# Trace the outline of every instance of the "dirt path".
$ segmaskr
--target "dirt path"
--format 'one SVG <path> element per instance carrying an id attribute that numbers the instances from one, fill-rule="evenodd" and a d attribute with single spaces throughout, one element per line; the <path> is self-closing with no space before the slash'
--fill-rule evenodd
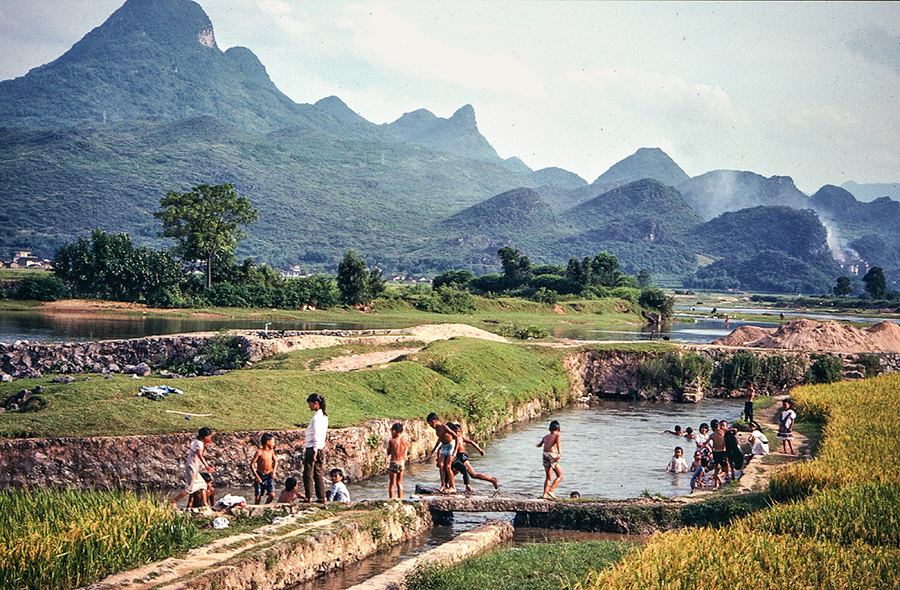
<path id="1" fill-rule="evenodd" d="M 741 477 L 738 482 L 737 489 L 741 492 L 754 492 L 763 491 L 768 485 L 770 479 L 775 472 L 797 462 L 811 459 L 809 443 L 808 438 L 794 430 L 794 436 L 793 445 L 797 455 L 782 454 L 782 442 L 773 435 L 769 437 L 770 455 L 763 459 L 756 458 L 746 466 Z M 781 406 L 780 401 L 768 408 L 758 411 L 755 416 L 757 422 L 766 430 L 777 432 Z M 748 433 L 740 433 L 739 438 L 741 443 L 747 442 Z"/>
<path id="2" fill-rule="evenodd" d="M 351 355 L 347 356 L 335 357 L 317 366 L 314 370 L 321 371 L 333 371 L 342 372 L 355 370 L 375 365 L 383 365 L 402 356 L 418 352 L 422 348 L 403 348 L 393 350 Z"/>
<path id="3" fill-rule="evenodd" d="M 302 535 L 307 535 L 326 530 L 328 526 L 350 513 L 338 515 L 308 523 L 294 528 L 295 518 L 289 518 L 277 525 L 267 525 L 248 533 L 229 536 L 191 550 L 185 556 L 170 558 L 135 569 L 111 575 L 100 582 L 89 587 L 95 590 L 110 590 L 117 588 L 126 587 L 130 590 L 145 590 L 169 584 L 198 570 L 211 568 L 221 564 L 251 547 L 257 544 L 285 540 Z M 293 516 L 297 517 L 307 515 L 302 512 Z M 283 527 L 287 531 L 280 531 Z"/>

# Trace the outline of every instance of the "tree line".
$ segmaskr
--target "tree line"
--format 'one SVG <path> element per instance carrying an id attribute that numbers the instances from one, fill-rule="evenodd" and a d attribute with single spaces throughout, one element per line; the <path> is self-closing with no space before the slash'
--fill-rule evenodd
<path id="1" fill-rule="evenodd" d="M 326 308 L 338 305 L 365 306 L 386 295 L 386 281 L 378 268 L 369 268 L 364 259 L 352 249 L 339 261 L 336 277 L 322 274 L 288 279 L 275 270 L 248 259 L 239 264 L 233 253 L 244 235 L 241 228 L 257 220 L 258 211 L 229 184 L 213 186 L 200 185 L 183 194 L 171 191 L 160 201 L 160 211 L 153 214 L 163 222 L 161 236 L 175 239 L 175 246 L 158 250 L 135 246 L 128 234 L 113 234 L 96 228 L 89 236 L 63 245 L 53 257 L 53 277 L 22 279 L 18 297 L 50 301 L 68 296 L 144 302 L 153 307 L 273 307 L 287 309 Z M 534 265 L 520 250 L 507 246 L 498 250 L 502 273 L 477 276 L 467 270 L 448 270 L 435 277 L 431 291 L 420 287 L 414 304 L 422 310 L 447 313 L 473 310 L 475 295 L 520 297 L 553 304 L 562 298 L 589 298 L 617 297 L 670 316 L 674 301 L 652 285 L 650 274 L 646 269 L 633 276 L 621 271 L 617 257 L 605 251 L 584 259 L 570 258 L 567 265 Z"/>

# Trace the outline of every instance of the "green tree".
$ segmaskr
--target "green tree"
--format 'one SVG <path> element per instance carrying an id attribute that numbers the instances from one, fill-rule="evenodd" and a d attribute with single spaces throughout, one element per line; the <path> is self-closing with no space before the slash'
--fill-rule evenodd
<path id="1" fill-rule="evenodd" d="M 112 234 L 96 229 L 91 234 L 90 239 L 80 238 L 75 242 L 64 244 L 56 253 L 53 260 L 54 274 L 68 285 L 76 295 L 87 296 L 123 301 L 134 301 L 144 298 L 155 300 L 161 293 L 178 285 L 185 277 L 180 265 L 167 250 L 156 251 L 145 247 L 135 248 L 128 234 Z"/>
<path id="2" fill-rule="evenodd" d="M 531 263 L 529 258 L 521 254 L 520 250 L 506 246 L 499 249 L 498 254 L 501 259 L 501 264 L 503 269 L 504 285 L 506 289 L 515 289 L 528 282 L 531 277 Z"/>
<path id="3" fill-rule="evenodd" d="M 849 296 L 853 293 L 853 289 L 850 278 L 846 276 L 838 277 L 837 282 L 833 289 L 834 296 L 845 298 Z"/>
<path id="4" fill-rule="evenodd" d="M 338 265 L 337 284 L 341 294 L 341 301 L 348 305 L 367 305 L 375 297 L 376 293 L 384 290 L 384 281 L 381 277 L 380 272 L 377 268 L 370 272 L 366 263 L 354 250 L 349 250 Z"/>
<path id="5" fill-rule="evenodd" d="M 878 267 L 872 267 L 862 279 L 865 286 L 865 291 L 871 295 L 873 299 L 883 299 L 887 293 L 887 284 L 882 268 Z"/>
<path id="6" fill-rule="evenodd" d="M 160 201 L 161 210 L 153 215 L 162 220 L 164 229 L 160 236 L 175 238 L 178 242 L 178 252 L 185 260 L 202 259 L 206 261 L 207 279 L 206 288 L 212 287 L 213 261 L 218 252 L 233 253 L 239 241 L 245 236 L 239 227 L 252 223 L 257 219 L 258 213 L 245 197 L 239 196 L 231 184 L 212 185 L 202 184 L 185 193 L 169 192 Z"/>
<path id="7" fill-rule="evenodd" d="M 448 286 L 460 289 L 465 289 L 471 281 L 475 278 L 472 272 L 468 270 L 447 270 L 436 276 L 433 281 L 432 285 L 433 289 L 437 289 L 443 286 Z"/>
<path id="8" fill-rule="evenodd" d="M 605 251 L 596 255 L 591 263 L 591 284 L 608 288 L 613 288 L 617 286 L 621 273 L 619 270 L 619 263 L 616 256 Z"/>
<path id="9" fill-rule="evenodd" d="M 673 315 L 675 298 L 666 295 L 663 291 L 656 287 L 651 287 L 642 290 L 638 300 L 638 304 L 645 308 L 654 310 L 660 313 L 662 317 L 668 319 Z"/>
<path id="10" fill-rule="evenodd" d="M 650 271 L 645 268 L 640 270 L 636 276 L 636 279 L 640 288 L 645 289 L 651 287 L 652 283 L 652 279 Z"/>

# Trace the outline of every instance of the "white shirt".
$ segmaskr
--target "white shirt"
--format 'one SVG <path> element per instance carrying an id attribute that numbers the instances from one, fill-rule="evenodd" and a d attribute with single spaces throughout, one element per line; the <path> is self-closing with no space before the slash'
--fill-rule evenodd
<path id="1" fill-rule="evenodd" d="M 317 451 L 323 449 L 325 445 L 328 423 L 328 418 L 320 408 L 314 414 L 306 429 L 305 444 L 307 448 L 313 448 Z"/>
<path id="2" fill-rule="evenodd" d="M 331 492 L 330 498 L 332 502 L 351 503 L 350 494 L 342 480 L 334 483 Z"/>

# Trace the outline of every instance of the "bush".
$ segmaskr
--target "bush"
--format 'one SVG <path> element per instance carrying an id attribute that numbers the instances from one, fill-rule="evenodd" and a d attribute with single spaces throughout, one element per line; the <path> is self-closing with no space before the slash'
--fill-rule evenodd
<path id="1" fill-rule="evenodd" d="M 807 382 L 814 384 L 824 384 L 837 382 L 843 380 L 843 363 L 838 357 L 825 356 L 815 361 L 809 368 L 806 375 Z"/>
<path id="2" fill-rule="evenodd" d="M 15 298 L 21 300 L 50 301 L 55 301 L 66 296 L 67 290 L 63 281 L 54 276 L 49 276 L 45 277 L 27 277 L 21 280 L 15 293 Z"/>
<path id="3" fill-rule="evenodd" d="M 502 324 L 498 331 L 501 336 L 523 340 L 546 338 L 551 334 L 543 327 L 535 325 L 525 326 L 520 326 L 516 324 Z"/>
<path id="4" fill-rule="evenodd" d="M 242 351 L 242 345 L 239 338 L 229 335 L 227 330 L 223 329 L 216 336 L 212 338 L 197 350 L 197 354 L 191 359 L 175 359 L 166 366 L 170 370 L 183 375 L 192 374 L 210 373 L 217 370 L 231 370 L 241 368 L 247 361 Z"/>
<path id="5" fill-rule="evenodd" d="M 864 376 L 867 378 L 878 376 L 881 372 L 881 364 L 879 356 L 874 354 L 860 354 L 857 358 L 857 363 L 864 368 Z"/>
<path id="6" fill-rule="evenodd" d="M 423 298 L 415 303 L 416 308 L 427 312 L 447 314 L 462 314 L 470 312 L 475 309 L 475 302 L 474 297 L 471 293 L 449 286 L 442 286 L 435 289 L 431 295 Z"/>

